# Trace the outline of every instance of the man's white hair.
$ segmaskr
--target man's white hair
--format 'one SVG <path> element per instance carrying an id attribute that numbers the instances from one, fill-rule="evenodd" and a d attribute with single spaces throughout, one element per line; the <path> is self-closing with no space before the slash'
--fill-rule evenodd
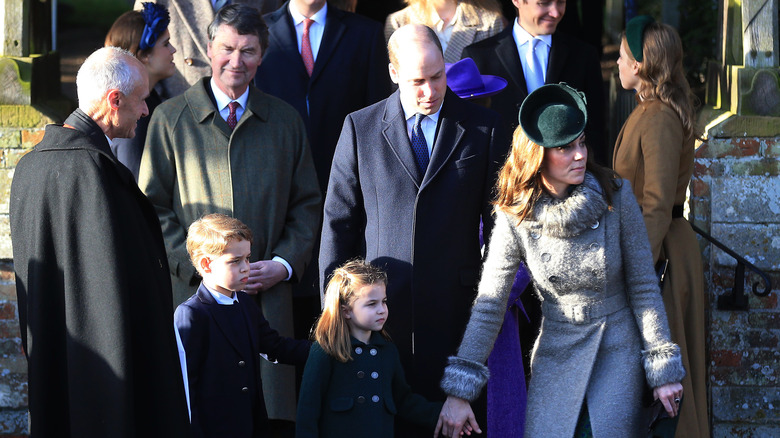
<path id="1" fill-rule="evenodd" d="M 137 65 L 129 60 L 136 58 L 129 51 L 116 47 L 104 47 L 94 52 L 87 58 L 79 69 L 76 80 L 79 108 L 88 114 L 94 109 L 109 90 L 117 89 L 124 95 L 131 95 L 140 80 L 140 72 Z"/>

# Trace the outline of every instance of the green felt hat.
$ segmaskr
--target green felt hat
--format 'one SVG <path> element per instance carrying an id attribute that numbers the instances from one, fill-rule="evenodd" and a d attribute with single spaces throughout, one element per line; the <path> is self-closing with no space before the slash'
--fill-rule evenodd
<path id="1" fill-rule="evenodd" d="M 625 32 L 626 40 L 632 55 L 636 61 L 641 62 L 643 61 L 643 36 L 645 28 L 650 24 L 656 22 L 650 15 L 641 15 L 633 18 L 627 23 Z"/>
<path id="2" fill-rule="evenodd" d="M 580 92 L 564 83 L 545 85 L 537 89 L 528 96 L 521 105 L 518 118 L 522 130 L 531 141 L 545 148 L 553 148 L 567 145 L 577 139 L 583 132 L 587 123 L 586 99 L 584 93 Z"/>

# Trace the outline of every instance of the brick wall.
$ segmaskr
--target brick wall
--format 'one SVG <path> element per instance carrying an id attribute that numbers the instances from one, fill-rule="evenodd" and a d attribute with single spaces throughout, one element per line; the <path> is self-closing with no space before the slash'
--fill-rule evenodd
<path id="1" fill-rule="evenodd" d="M 10 188 L 15 166 L 21 156 L 39 142 L 43 135 L 45 124 L 55 122 L 31 106 L 13 105 L 0 105 L 0 438 L 14 438 L 27 436 L 28 427 L 27 404 L 27 364 L 21 347 L 14 273 L 13 269 L 8 210 L 9 206 Z M 30 128 L 18 128 L 26 125 Z"/>
<path id="2" fill-rule="evenodd" d="M 777 291 L 780 283 L 780 137 L 766 138 L 711 138 L 699 147 L 696 154 L 694 177 L 691 184 L 691 213 L 696 224 L 770 275 L 775 291 L 765 298 L 752 295 L 751 285 L 760 278 L 747 272 L 745 292 L 749 294 L 749 311 L 722 311 L 717 309 L 717 297 L 731 291 L 734 279 L 735 260 L 719 249 L 702 243 L 703 257 L 710 300 L 708 347 L 710 354 L 711 416 L 714 437 L 780 437 L 780 312 L 777 305 Z"/>

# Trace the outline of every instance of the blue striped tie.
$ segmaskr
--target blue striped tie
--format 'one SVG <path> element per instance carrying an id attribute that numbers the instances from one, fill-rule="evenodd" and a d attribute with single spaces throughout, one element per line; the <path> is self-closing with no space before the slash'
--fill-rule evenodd
<path id="1" fill-rule="evenodd" d="M 414 125 L 412 130 L 411 143 L 418 167 L 423 175 L 425 174 L 429 163 L 429 156 L 427 143 L 422 130 L 421 125 L 422 121 L 426 116 L 416 112 Z"/>

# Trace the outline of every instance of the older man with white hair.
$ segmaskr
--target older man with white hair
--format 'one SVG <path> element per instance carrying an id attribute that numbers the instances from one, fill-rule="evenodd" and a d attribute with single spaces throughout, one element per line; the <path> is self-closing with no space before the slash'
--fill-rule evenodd
<path id="1" fill-rule="evenodd" d="M 113 155 L 109 144 L 116 138 L 133 137 L 137 120 L 147 114 L 148 84 L 144 66 L 127 51 L 109 46 L 90 55 L 80 69 L 77 78 L 79 106 L 61 125 L 47 125 L 43 140 L 18 162 L 11 190 L 10 215 L 22 342 L 28 360 L 30 435 L 38 437 L 189 437 L 188 413 L 173 323 L 171 289 L 163 239 L 155 210 L 136 185 L 133 176 Z"/>

